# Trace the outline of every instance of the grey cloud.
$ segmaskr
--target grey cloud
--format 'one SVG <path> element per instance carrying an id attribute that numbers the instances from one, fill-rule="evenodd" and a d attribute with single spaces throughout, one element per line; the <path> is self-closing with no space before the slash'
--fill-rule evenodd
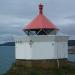
<path id="1" fill-rule="evenodd" d="M 25 17 L 29 15 L 32 16 L 31 14 L 33 14 L 33 10 L 34 6 L 35 6 L 36 6 L 36 4 L 34 5 L 34 4 L 33 0 L 29 2 L 28 0 L 21 0 L 23 1 L 19 0 L 2 0 L 0 1 L 1 7 L 0 8 L 1 12 L 0 13 L 3 14 L 14 15 L 20 17 Z"/>
<path id="2" fill-rule="evenodd" d="M 71 19 L 75 21 L 75 15 L 70 15 L 72 16 L 66 16 L 65 19 Z"/>
<path id="3" fill-rule="evenodd" d="M 31 17 L 35 15 L 37 13 L 38 9 L 37 6 L 38 8 L 38 3 L 35 2 L 37 1 L 31 0 L 21 0 L 23 1 L 17 0 L 4 0 L 6 1 L 2 0 L 1 0 L 0 4 L 1 4 L 0 10 L 2 11 L 0 13 L 4 14 L 2 13 L 7 14 L 14 15 L 20 17 Z M 75 3 L 74 5 L 75 1 L 73 0 L 65 0 L 67 1 L 63 0 L 56 0 L 58 1 L 54 0 L 48 0 L 44 2 L 47 2 L 43 5 L 46 5 L 43 7 L 45 7 L 44 11 L 45 9 L 45 13 L 47 13 L 47 15 L 52 17 L 53 16 L 57 16 L 67 13 L 73 13 L 74 11 Z"/>
<path id="4" fill-rule="evenodd" d="M 38 5 L 40 0 L 0 0 L 0 34 L 4 34 L 2 35 L 8 34 L 19 35 L 24 34 L 22 30 L 22 28 L 25 26 L 23 25 L 27 25 L 27 23 L 31 21 L 33 17 L 34 18 L 38 13 Z M 58 26 L 63 33 L 71 35 L 75 35 L 75 21 L 74 23 L 75 17 L 75 0 L 45 0 L 47 1 L 43 0 L 45 1 L 44 4 L 44 12 L 47 17 L 53 22 L 54 22 L 54 24 Z"/>
<path id="5" fill-rule="evenodd" d="M 1 28 L 0 31 L 0 35 L 5 34 L 3 35 L 7 34 L 18 35 L 23 35 L 25 33 L 23 32 L 21 27 L 11 26 L 13 27 L 5 26 L 6 27 L 2 26 L 0 28 Z"/>
<path id="6" fill-rule="evenodd" d="M 70 35 L 75 35 L 75 24 L 69 24 L 71 25 L 67 25 L 63 26 L 65 27 L 61 26 L 61 30 L 62 32 L 67 34 Z"/>
<path id="7" fill-rule="evenodd" d="M 10 34 L 4 34 L 6 35 L 1 35 L 0 38 L 0 43 L 8 42 L 11 41 L 9 42 L 14 42 L 14 37 Z"/>

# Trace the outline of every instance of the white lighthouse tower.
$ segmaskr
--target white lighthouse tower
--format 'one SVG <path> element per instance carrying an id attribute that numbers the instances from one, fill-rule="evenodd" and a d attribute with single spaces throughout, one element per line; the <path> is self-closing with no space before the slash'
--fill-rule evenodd
<path id="1" fill-rule="evenodd" d="M 33 61 L 48 60 L 64 59 L 67 59 L 68 57 L 68 36 L 63 36 L 57 35 L 57 32 L 60 30 L 50 21 L 49 21 L 43 13 L 43 5 L 41 2 L 39 5 L 39 13 L 33 21 L 27 25 L 25 27 L 23 30 L 24 31 L 26 35 L 24 36 L 20 36 L 16 37 L 15 42 L 15 47 L 16 51 L 15 49 L 16 56 L 16 60 L 24 60 L 22 61 L 26 60 L 24 61 L 28 60 Z"/>

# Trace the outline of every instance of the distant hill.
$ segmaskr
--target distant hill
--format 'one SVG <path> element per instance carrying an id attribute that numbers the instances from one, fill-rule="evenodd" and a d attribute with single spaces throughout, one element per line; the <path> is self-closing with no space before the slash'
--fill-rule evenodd
<path id="1" fill-rule="evenodd" d="M 7 43 L 0 44 L 0 46 L 15 46 L 15 42 L 5 42 Z"/>
<path id="2" fill-rule="evenodd" d="M 75 40 L 69 40 L 68 43 L 69 46 L 75 46 Z"/>

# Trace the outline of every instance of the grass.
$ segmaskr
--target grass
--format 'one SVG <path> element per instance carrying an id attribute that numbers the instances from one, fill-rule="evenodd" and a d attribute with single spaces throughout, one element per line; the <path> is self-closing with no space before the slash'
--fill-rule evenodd
<path id="1" fill-rule="evenodd" d="M 13 64 L 12 67 L 5 75 L 75 75 L 75 66 L 70 64 L 66 64 L 61 67 L 58 69 L 57 67 L 51 68 L 47 68 L 37 67 L 33 67 L 32 65 L 32 67 L 28 65 L 19 65 Z M 28 66 L 28 67 L 27 68 L 27 66 Z"/>

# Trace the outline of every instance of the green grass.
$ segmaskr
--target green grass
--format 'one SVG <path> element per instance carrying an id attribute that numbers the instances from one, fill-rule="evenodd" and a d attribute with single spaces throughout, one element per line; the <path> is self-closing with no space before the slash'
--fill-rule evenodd
<path id="1" fill-rule="evenodd" d="M 44 69 L 46 68 L 36 67 L 32 67 L 28 65 L 28 68 L 26 64 L 26 66 L 24 65 L 19 65 L 13 64 L 12 67 L 5 75 L 75 75 L 75 66 L 70 64 L 63 65 L 63 66 L 58 69 L 57 67 L 53 68 L 48 68 Z"/>

